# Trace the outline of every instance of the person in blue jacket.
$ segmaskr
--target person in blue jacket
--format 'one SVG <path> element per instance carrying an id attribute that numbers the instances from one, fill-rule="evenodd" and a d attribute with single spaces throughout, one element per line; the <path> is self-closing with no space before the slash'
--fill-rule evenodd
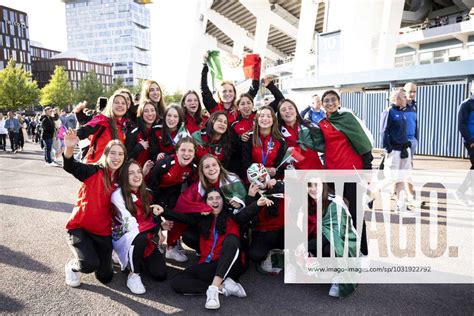
<path id="1" fill-rule="evenodd" d="M 471 82 L 471 96 L 465 100 L 461 103 L 458 115 L 458 128 L 463 138 L 465 146 L 468 152 L 471 164 L 470 170 L 473 170 L 474 170 L 474 84 Z M 463 182 L 458 188 L 455 193 L 456 197 L 460 200 L 465 204 L 474 205 L 472 198 L 468 201 L 465 194 L 469 187 L 474 194 L 474 180 L 471 171 L 466 177 Z"/>
<path id="2" fill-rule="evenodd" d="M 390 98 L 391 106 L 386 114 L 385 118 L 382 122 L 384 123 L 382 127 L 383 133 L 383 146 L 386 151 L 385 166 L 384 170 L 387 178 L 391 179 L 390 171 L 397 170 L 412 170 L 411 157 L 411 145 L 408 139 L 407 133 L 406 102 L 406 94 L 404 89 L 398 89 L 393 91 Z M 406 205 L 407 199 L 404 189 L 404 182 L 398 180 L 395 184 L 395 193 L 397 197 L 397 210 L 399 213 L 410 211 Z"/>
<path id="3" fill-rule="evenodd" d="M 326 117 L 324 110 L 321 108 L 322 104 L 321 100 L 318 94 L 316 94 L 312 96 L 312 102 L 310 106 L 309 106 L 300 113 L 301 117 L 309 120 L 316 124 L 324 118 Z"/>

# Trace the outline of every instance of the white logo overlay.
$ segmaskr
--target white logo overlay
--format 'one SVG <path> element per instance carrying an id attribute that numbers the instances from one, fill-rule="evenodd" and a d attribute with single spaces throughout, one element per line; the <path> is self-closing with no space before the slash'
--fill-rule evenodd
<path id="1" fill-rule="evenodd" d="M 316 170 L 312 171 L 286 170 L 285 177 L 285 283 L 333 283 L 346 284 L 369 283 L 474 283 L 474 171 L 460 170 L 401 170 L 397 171 L 359 170 Z"/>

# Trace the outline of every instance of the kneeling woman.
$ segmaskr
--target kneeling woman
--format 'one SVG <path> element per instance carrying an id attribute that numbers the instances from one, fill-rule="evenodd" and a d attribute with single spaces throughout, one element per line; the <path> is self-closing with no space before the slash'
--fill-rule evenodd
<path id="1" fill-rule="evenodd" d="M 80 276 L 77 272 L 88 273 L 95 272 L 96 278 L 103 283 L 111 281 L 113 274 L 111 258 L 112 254 L 112 242 L 111 233 L 112 229 L 111 196 L 116 187 L 116 178 L 126 157 L 126 148 L 120 140 L 109 141 L 98 164 L 84 164 L 74 160 L 73 153 L 78 141 L 75 131 L 71 129 L 65 135 L 65 144 L 66 148 L 63 154 L 64 162 L 63 169 L 82 182 L 76 204 L 66 226 L 68 230 L 68 239 L 75 258 L 70 260 L 65 266 L 66 278 L 66 284 L 72 287 L 80 286 Z"/>
<path id="2" fill-rule="evenodd" d="M 159 216 L 158 206 L 149 204 L 150 199 L 143 180 L 142 170 L 139 164 L 133 160 L 128 160 L 124 165 L 120 175 L 120 188 L 116 189 L 111 198 L 112 202 L 115 207 L 115 212 L 113 232 L 113 248 L 118 255 L 122 270 L 124 270 L 128 267 L 130 271 L 127 281 L 127 285 L 131 292 L 137 294 L 144 294 L 146 291 L 141 279 L 140 274 L 144 268 L 155 280 L 160 281 L 166 279 L 166 265 L 164 256 L 157 247 L 157 239 L 162 242 L 165 238 L 160 231 L 160 222 L 158 218 L 155 219 L 153 215 Z"/>
<path id="3" fill-rule="evenodd" d="M 219 189 L 210 189 L 204 197 L 206 203 L 211 209 L 211 214 L 185 214 L 166 210 L 165 215 L 175 220 L 198 225 L 200 229 L 200 243 L 201 257 L 198 264 L 191 266 L 171 280 L 171 286 L 177 292 L 183 294 L 202 294 L 206 293 L 207 297 L 205 307 L 209 309 L 216 309 L 220 308 L 219 293 L 229 296 L 246 297 L 245 291 L 238 281 L 244 271 L 242 259 L 239 255 L 239 227 L 228 214 L 225 206 L 224 197 Z"/>

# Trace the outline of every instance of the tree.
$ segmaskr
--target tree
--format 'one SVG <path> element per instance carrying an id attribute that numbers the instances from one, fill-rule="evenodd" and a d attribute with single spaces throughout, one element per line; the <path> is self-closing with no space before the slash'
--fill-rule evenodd
<path id="1" fill-rule="evenodd" d="M 67 74 L 62 66 L 56 66 L 53 74 L 49 82 L 45 85 L 41 91 L 41 98 L 40 103 L 44 106 L 48 105 L 63 108 L 72 103 L 73 99 L 73 92 Z"/>
<path id="2" fill-rule="evenodd" d="M 31 81 L 31 72 L 24 71 L 21 65 L 16 66 L 15 60 L 10 59 L 5 69 L 0 71 L 0 108 L 9 108 L 16 111 L 18 107 L 31 105 L 32 103 L 36 101 L 39 95 L 39 90 L 36 81 Z"/>
<path id="3" fill-rule="evenodd" d="M 104 87 L 100 81 L 95 71 L 91 71 L 86 74 L 82 79 L 79 84 L 77 91 L 76 89 L 75 100 L 76 102 L 87 101 L 90 107 L 94 107 L 96 103 L 98 98 L 105 95 Z"/>
<path id="4" fill-rule="evenodd" d="M 181 100 L 183 96 L 182 92 L 179 89 L 174 92 L 174 93 L 170 95 L 164 91 L 163 93 L 165 94 L 165 102 L 166 104 L 175 103 L 180 104 Z"/>
<path id="5" fill-rule="evenodd" d="M 124 79 L 121 77 L 117 77 L 114 81 L 112 85 L 108 90 L 106 94 L 107 97 L 109 97 L 117 90 L 125 87 L 124 84 Z"/>
<path id="6" fill-rule="evenodd" d="M 139 80 L 137 85 L 134 86 L 130 89 L 133 95 L 138 94 L 140 94 L 143 86 L 143 83 L 146 81 L 143 79 L 137 79 Z"/>

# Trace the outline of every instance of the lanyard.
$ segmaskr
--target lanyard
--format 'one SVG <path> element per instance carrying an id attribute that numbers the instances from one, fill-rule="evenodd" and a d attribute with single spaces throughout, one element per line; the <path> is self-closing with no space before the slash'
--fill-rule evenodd
<path id="1" fill-rule="evenodd" d="M 217 222 L 217 218 L 215 221 L 213 232 L 213 236 L 214 238 L 212 247 L 210 252 L 205 261 L 206 263 L 210 263 L 212 261 L 213 253 L 214 250 L 216 245 L 218 236 L 216 228 Z"/>
<path id="2" fill-rule="evenodd" d="M 173 146 L 176 146 L 176 142 L 174 140 L 169 133 L 168 136 Z"/>
<path id="3" fill-rule="evenodd" d="M 261 140 L 259 136 L 259 141 L 261 149 L 262 164 L 265 166 L 267 161 L 268 157 L 272 142 L 272 137 L 270 137 L 270 139 L 268 143 L 267 144 L 267 148 L 265 153 L 264 153 L 262 141 Z"/>

